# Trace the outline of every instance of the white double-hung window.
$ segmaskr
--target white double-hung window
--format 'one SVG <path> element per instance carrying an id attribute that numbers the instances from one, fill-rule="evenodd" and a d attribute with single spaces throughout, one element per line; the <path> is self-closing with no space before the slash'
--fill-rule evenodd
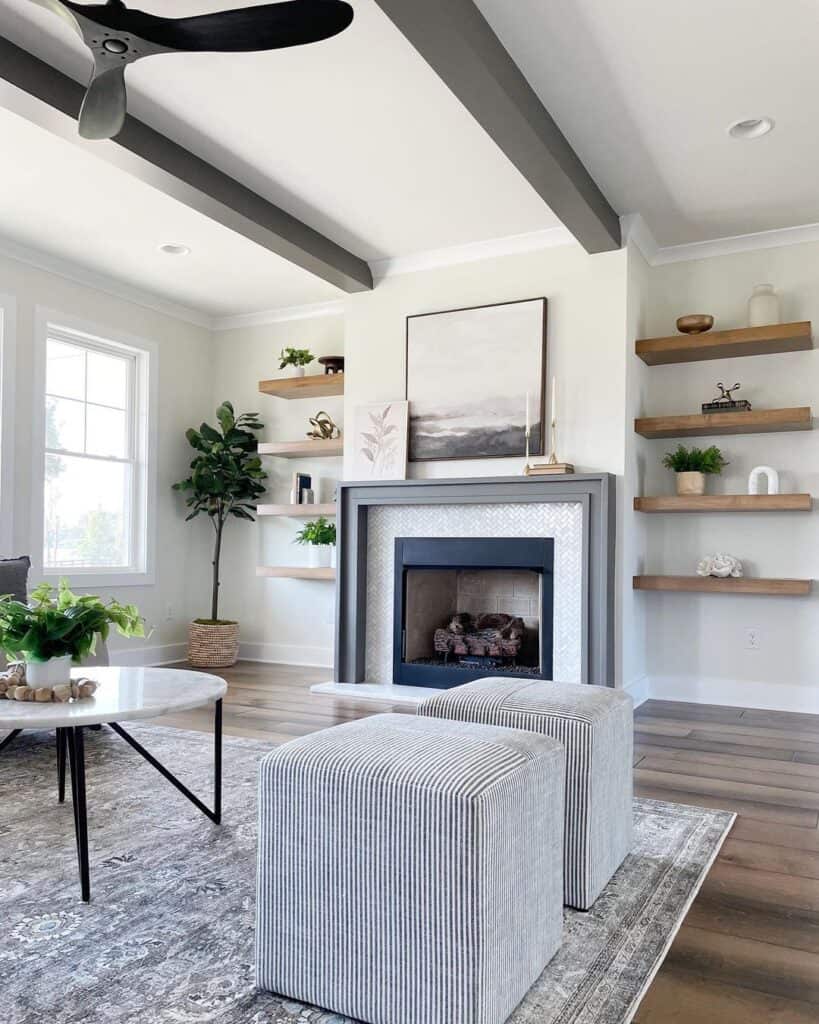
<path id="1" fill-rule="evenodd" d="M 42 401 L 39 411 L 42 441 L 37 455 L 42 486 L 39 516 L 35 508 L 35 521 L 41 522 L 40 543 L 42 575 L 68 576 L 75 586 L 140 584 L 150 582 L 151 566 L 152 395 L 152 352 L 150 346 L 108 338 L 69 326 L 49 317 L 41 317 Z"/>

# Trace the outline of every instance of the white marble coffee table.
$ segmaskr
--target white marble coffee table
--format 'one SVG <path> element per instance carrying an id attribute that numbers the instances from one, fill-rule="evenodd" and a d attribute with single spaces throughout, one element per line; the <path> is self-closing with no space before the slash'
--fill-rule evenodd
<path id="1" fill-rule="evenodd" d="M 60 803 L 64 800 L 66 751 L 69 761 L 82 898 L 87 903 L 90 898 L 84 747 L 84 728 L 107 724 L 216 824 L 221 822 L 222 701 L 228 685 L 219 677 L 194 671 L 156 668 L 95 667 L 73 670 L 74 677 L 87 676 L 99 682 L 100 686 L 93 697 L 67 704 L 0 701 L 0 732 L 11 730 L 0 744 L 0 752 L 23 730 L 56 730 L 58 758 L 58 792 Z M 210 809 L 121 727 L 121 722 L 148 719 L 175 712 L 188 710 L 214 703 L 215 713 L 214 744 L 214 808 Z"/>

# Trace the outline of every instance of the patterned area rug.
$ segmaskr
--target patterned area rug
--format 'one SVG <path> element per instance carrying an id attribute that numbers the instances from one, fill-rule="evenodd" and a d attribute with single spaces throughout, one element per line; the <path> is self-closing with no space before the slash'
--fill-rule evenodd
<path id="1" fill-rule="evenodd" d="M 88 732 L 86 743 L 93 902 L 79 903 L 71 806 L 57 804 L 54 734 L 22 734 L 0 757 L 4 791 L 0 805 L 0 947 L 3 953 L 2 1000 L 4 1024 L 205 1024 L 345 1024 L 346 1018 L 254 990 L 253 953 L 257 763 L 269 747 L 251 740 L 225 739 L 224 826 L 213 826 L 111 731 Z M 566 911 L 564 946 L 511 1017 L 510 1024 L 627 1024 L 732 824 L 732 814 L 647 800 L 636 800 L 636 848 L 590 913 Z M 133 726 L 133 733 L 197 793 L 209 793 L 212 743 L 203 735 L 147 726 Z"/>

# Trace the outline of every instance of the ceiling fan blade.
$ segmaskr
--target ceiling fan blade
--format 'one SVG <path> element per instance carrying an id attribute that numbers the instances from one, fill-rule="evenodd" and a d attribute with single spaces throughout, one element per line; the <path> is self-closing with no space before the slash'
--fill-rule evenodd
<path id="1" fill-rule="evenodd" d="M 82 31 L 72 11 L 59 0 L 31 0 L 31 2 L 50 11 L 58 16 L 73 28 L 78 35 L 82 38 Z"/>
<path id="2" fill-rule="evenodd" d="M 79 116 L 79 133 L 84 138 L 92 140 L 108 139 L 117 135 L 123 126 L 126 114 L 127 100 L 124 76 L 124 67 L 117 66 L 101 73 L 95 71 L 85 96 Z"/>
<path id="3" fill-rule="evenodd" d="M 112 31 L 128 33 L 167 49 L 184 51 L 241 52 L 261 51 L 308 44 L 329 38 L 345 30 L 353 22 L 354 10 L 345 0 L 293 0 L 178 19 L 171 19 L 125 8 L 118 0 L 105 4 L 87 5 L 65 0 L 65 6 L 82 17 Z"/>

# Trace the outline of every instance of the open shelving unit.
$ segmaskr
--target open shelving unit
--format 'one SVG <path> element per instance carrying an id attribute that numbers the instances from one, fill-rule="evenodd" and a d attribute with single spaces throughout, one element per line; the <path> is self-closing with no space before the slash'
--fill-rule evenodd
<path id="1" fill-rule="evenodd" d="M 640 575 L 633 578 L 633 586 L 635 590 L 686 593 L 694 592 L 720 594 L 782 596 L 805 596 L 810 595 L 813 581 L 809 579 L 722 578 L 673 575 Z"/>
<path id="2" fill-rule="evenodd" d="M 786 324 L 708 332 L 696 335 L 679 335 L 636 340 L 636 353 L 648 366 L 758 355 L 774 354 L 808 350 L 813 347 L 811 322 L 797 322 Z"/>
<path id="3" fill-rule="evenodd" d="M 636 433 L 648 439 L 767 433 L 811 430 L 813 426 L 812 411 L 809 406 L 795 408 L 773 409 L 645 418 L 636 418 L 634 428 Z"/>
<path id="4" fill-rule="evenodd" d="M 291 567 L 271 567 L 263 566 L 256 569 L 256 573 L 258 577 L 332 581 L 336 580 L 336 572 L 335 568 Z"/>
<path id="5" fill-rule="evenodd" d="M 317 374 L 302 377 L 282 378 L 260 381 L 258 386 L 261 393 L 279 398 L 288 399 L 323 398 L 341 396 L 344 392 L 344 373 L 318 375 Z"/>
<path id="6" fill-rule="evenodd" d="M 634 511 L 645 513 L 707 513 L 740 512 L 744 513 L 773 511 L 786 512 L 808 512 L 812 510 L 812 495 L 805 493 L 793 494 L 727 495 L 712 495 L 635 497 L 634 502 Z"/>
<path id="7" fill-rule="evenodd" d="M 650 366 L 803 351 L 813 349 L 812 325 L 809 321 L 786 324 L 637 340 L 635 344 L 636 355 Z M 648 439 L 697 437 L 813 430 L 811 407 L 792 408 L 718 412 L 708 414 L 636 418 L 634 424 L 635 433 Z M 634 497 L 634 512 L 645 513 L 810 512 L 814 506 L 811 494 L 778 494 L 774 495 L 738 495 L 656 496 Z M 781 596 L 806 596 L 811 593 L 813 581 L 808 579 L 721 578 L 677 575 L 641 575 L 633 577 L 633 588 L 640 591 Z"/>

